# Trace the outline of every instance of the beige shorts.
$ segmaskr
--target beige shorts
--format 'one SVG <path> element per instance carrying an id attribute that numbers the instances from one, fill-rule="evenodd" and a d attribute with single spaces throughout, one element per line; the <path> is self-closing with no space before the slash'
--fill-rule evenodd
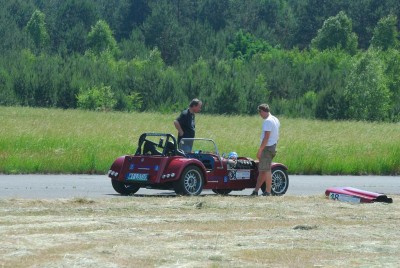
<path id="1" fill-rule="evenodd" d="M 271 146 L 266 146 L 263 150 L 261 155 L 261 159 L 259 161 L 259 168 L 258 166 L 259 171 L 271 171 L 271 169 L 272 159 L 275 157 L 276 153 L 276 144 Z"/>

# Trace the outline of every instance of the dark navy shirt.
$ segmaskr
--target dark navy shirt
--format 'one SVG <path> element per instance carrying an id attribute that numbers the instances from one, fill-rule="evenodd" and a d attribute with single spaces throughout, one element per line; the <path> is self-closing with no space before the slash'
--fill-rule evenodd
<path id="1" fill-rule="evenodd" d="M 189 109 L 183 110 L 176 120 L 178 121 L 184 133 L 182 137 L 179 137 L 179 141 L 182 138 L 194 138 L 195 136 L 195 114 L 190 112 Z"/>

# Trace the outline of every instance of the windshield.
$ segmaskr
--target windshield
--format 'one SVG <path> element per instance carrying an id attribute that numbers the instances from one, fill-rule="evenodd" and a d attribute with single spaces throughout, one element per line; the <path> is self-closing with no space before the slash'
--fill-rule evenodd
<path id="1" fill-rule="evenodd" d="M 186 153 L 203 153 L 214 154 L 219 155 L 217 147 L 214 141 L 209 139 L 197 138 L 182 138 L 182 139 L 179 144 L 180 149 L 181 149 Z"/>

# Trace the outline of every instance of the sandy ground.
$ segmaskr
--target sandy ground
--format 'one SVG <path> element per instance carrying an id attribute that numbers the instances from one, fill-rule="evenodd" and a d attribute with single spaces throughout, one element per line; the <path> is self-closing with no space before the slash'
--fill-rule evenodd
<path id="1" fill-rule="evenodd" d="M 219 196 L 209 195 L 193 197 L 134 196 L 121 198 L 26 199 L 0 199 L 0 267 L 339 267 L 400 267 L 400 262 L 400 195 L 393 196 L 393 203 L 355 204 L 329 200 L 322 195 L 269 197 Z"/>

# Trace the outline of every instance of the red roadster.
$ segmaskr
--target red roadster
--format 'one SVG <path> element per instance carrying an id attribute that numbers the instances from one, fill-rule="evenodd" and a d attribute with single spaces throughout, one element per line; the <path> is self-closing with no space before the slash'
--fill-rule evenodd
<path id="1" fill-rule="evenodd" d="M 145 133 L 140 136 L 135 154 L 118 157 L 112 165 L 108 173 L 115 191 L 123 195 L 130 195 L 136 193 L 140 188 L 159 189 L 172 189 L 179 195 L 199 195 L 203 189 L 211 189 L 214 193 L 225 195 L 233 191 L 238 191 L 248 188 L 255 188 L 258 174 L 258 161 L 247 157 L 240 157 L 235 154 L 232 159 L 219 154 L 216 144 L 213 140 L 200 138 L 188 139 L 182 139 L 179 145 L 173 135 L 160 133 Z M 284 195 L 289 187 L 289 179 L 286 166 L 280 163 L 272 163 L 272 195 Z M 261 189 L 265 190 L 265 183 Z"/>

